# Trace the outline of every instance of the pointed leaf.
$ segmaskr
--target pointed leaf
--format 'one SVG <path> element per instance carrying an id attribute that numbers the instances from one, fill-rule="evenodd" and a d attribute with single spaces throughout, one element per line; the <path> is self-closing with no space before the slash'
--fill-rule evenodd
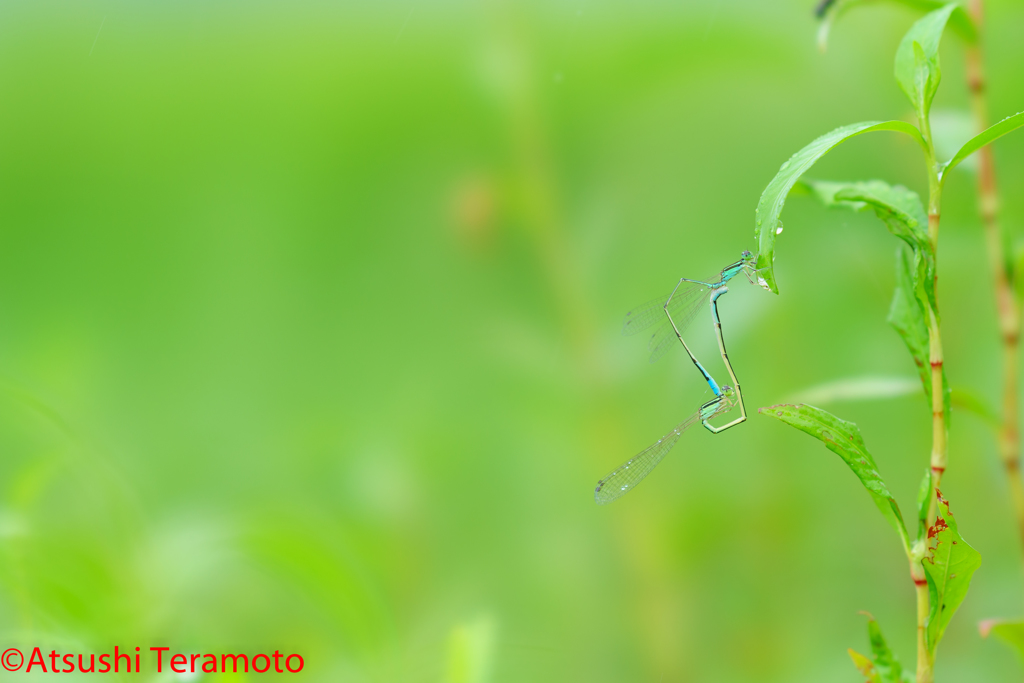
<path id="1" fill-rule="evenodd" d="M 878 131 L 897 131 L 912 136 L 927 152 L 927 147 L 917 127 L 902 121 L 876 122 L 872 121 L 848 125 L 834 130 L 814 140 L 786 161 L 761 195 L 756 212 L 755 236 L 759 249 L 757 264 L 762 286 L 773 292 L 778 293 L 773 271 L 774 257 L 774 246 L 781 213 L 790 190 L 803 174 L 819 159 L 837 145 L 860 134 Z"/>
<path id="2" fill-rule="evenodd" d="M 897 51 L 895 62 L 895 76 L 901 88 L 907 96 L 922 119 L 926 118 L 941 79 L 938 51 L 941 36 L 952 12 L 957 8 L 957 4 L 951 3 L 931 12 L 917 21 L 905 35 Z"/>
<path id="3" fill-rule="evenodd" d="M 916 283 L 912 270 L 916 270 L 918 283 L 922 278 L 920 266 L 916 269 L 911 264 L 911 258 L 903 247 L 897 249 L 896 284 L 888 318 L 890 324 L 902 338 L 916 365 L 920 376 L 926 397 L 930 403 L 932 396 L 932 381 L 928 326 L 926 319 L 927 314 L 921 302 L 921 292 L 915 292 Z M 944 403 L 948 420 L 951 404 L 951 392 L 946 374 L 943 367 Z"/>
<path id="4" fill-rule="evenodd" d="M 983 621 L 979 625 L 982 637 L 987 637 L 991 634 L 1017 652 L 1018 655 L 1024 658 L 1024 621 L 1017 621 L 997 620 L 996 619 Z"/>
<path id="5" fill-rule="evenodd" d="M 930 603 L 930 612 L 926 628 L 926 634 L 929 651 L 934 653 L 950 621 L 966 595 L 973 574 L 981 564 L 981 555 L 963 540 L 958 531 L 957 524 L 949 509 L 949 503 L 936 491 L 939 503 L 939 508 L 935 524 L 929 529 L 930 551 L 923 561 L 923 565 L 928 583 Z"/>
<path id="6" fill-rule="evenodd" d="M 899 247 L 897 251 L 896 276 L 896 283 L 888 317 L 888 322 L 898 333 L 903 340 L 915 363 L 927 397 L 931 398 L 931 376 L 928 327 L 925 318 L 923 309 L 916 295 L 912 272 L 911 257 L 905 248 Z"/>
<path id="7" fill-rule="evenodd" d="M 1006 118 L 983 131 L 963 145 L 963 146 L 945 166 L 942 172 L 943 181 L 950 171 L 965 159 L 981 148 L 1002 136 L 1024 125 L 1024 112 L 1020 112 Z"/>
<path id="8" fill-rule="evenodd" d="M 893 235 L 903 240 L 914 250 L 920 249 L 930 256 L 931 244 L 928 233 L 927 214 L 918 194 L 900 185 L 891 185 L 881 180 L 847 182 L 843 181 L 825 181 L 806 179 L 795 185 L 792 194 L 800 192 L 812 195 L 829 208 L 838 207 L 858 211 L 871 207 Z"/>
<path id="9" fill-rule="evenodd" d="M 835 182 L 807 180 L 802 182 L 824 205 L 832 207 L 846 207 L 856 211 L 870 206 L 892 234 L 908 244 L 915 254 L 914 277 L 914 292 L 925 295 L 931 308 L 935 310 L 934 283 L 935 258 L 927 228 L 927 215 L 920 199 L 916 193 L 902 186 L 893 186 L 881 180 L 854 182 Z"/>
<path id="10" fill-rule="evenodd" d="M 858 428 L 854 423 L 842 420 L 828 412 L 806 404 L 780 404 L 761 408 L 759 412 L 784 422 L 820 440 L 827 448 L 841 457 L 856 475 L 872 497 L 879 510 L 900 536 L 905 549 L 909 549 L 909 540 L 899 507 L 877 470 L 873 457 L 868 451 Z"/>
<path id="11" fill-rule="evenodd" d="M 882 633 L 879 625 L 872 615 L 868 614 L 868 633 L 873 655 L 875 669 L 884 683 L 903 683 L 903 670 L 901 664 L 892 652 Z"/>
<path id="12" fill-rule="evenodd" d="M 864 676 L 867 683 L 884 683 L 878 671 L 876 671 L 874 665 L 870 659 L 852 649 L 848 649 L 848 653 L 859 672 Z"/>
<path id="13" fill-rule="evenodd" d="M 831 27 L 849 10 L 859 6 L 870 4 L 877 4 L 877 0 L 825 0 L 817 6 L 815 13 L 820 21 L 818 36 L 818 46 L 824 52 L 827 46 L 828 37 Z M 949 26 L 963 39 L 970 44 L 977 41 L 977 32 L 973 22 L 967 13 L 962 7 L 958 7 L 953 13 L 949 21 Z M 946 3 L 939 0 L 892 0 L 893 4 L 900 4 L 916 10 L 927 12 L 943 7 Z"/>

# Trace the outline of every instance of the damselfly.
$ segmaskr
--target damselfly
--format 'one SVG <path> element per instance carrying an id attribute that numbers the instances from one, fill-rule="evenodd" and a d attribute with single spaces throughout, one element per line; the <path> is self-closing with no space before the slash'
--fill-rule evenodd
<path id="1" fill-rule="evenodd" d="M 709 303 L 720 353 L 735 388 L 736 400 L 740 408 L 740 417 L 717 429 L 704 420 L 705 426 L 713 432 L 720 431 L 745 421 L 746 417 L 740 386 L 726 351 L 716 300 L 729 291 L 726 283 L 742 272 L 752 284 L 757 284 L 757 272 L 754 266 L 756 257 L 748 251 L 743 251 L 740 260 L 721 269 L 717 279 L 695 280 L 681 277 L 676 287 L 670 294 L 653 300 L 628 312 L 623 323 L 623 334 L 630 335 L 655 327 L 648 341 L 651 362 L 658 360 L 670 348 L 673 338 L 678 339 L 689 357 L 717 397 L 722 395 L 722 390 L 714 379 L 693 354 L 681 335 L 690 325 L 705 302 Z"/>
<path id="2" fill-rule="evenodd" d="M 716 397 L 703 404 L 700 409 L 662 438 L 621 465 L 599 481 L 595 489 L 595 499 L 598 504 L 607 504 L 620 497 L 637 486 L 660 462 L 675 445 L 683 433 L 694 424 L 699 421 L 715 433 L 728 427 L 717 428 L 709 424 L 709 420 L 718 415 L 729 411 L 736 405 L 737 395 L 730 386 L 724 385 Z"/>

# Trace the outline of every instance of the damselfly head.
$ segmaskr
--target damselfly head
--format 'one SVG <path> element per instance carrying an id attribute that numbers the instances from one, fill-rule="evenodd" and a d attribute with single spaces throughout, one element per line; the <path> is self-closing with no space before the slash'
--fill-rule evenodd
<path id="1" fill-rule="evenodd" d="M 743 270 L 749 282 L 752 284 L 758 285 L 766 289 L 770 289 L 767 285 L 766 281 L 760 276 L 761 269 L 756 269 L 757 256 L 748 251 L 744 251 L 742 254 Z"/>

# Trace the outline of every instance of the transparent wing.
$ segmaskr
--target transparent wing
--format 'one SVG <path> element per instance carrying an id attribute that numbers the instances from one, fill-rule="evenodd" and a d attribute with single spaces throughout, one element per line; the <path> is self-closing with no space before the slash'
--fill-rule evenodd
<path id="1" fill-rule="evenodd" d="M 598 504 L 606 504 L 612 502 L 637 486 L 661 461 L 674 446 L 684 431 L 700 420 L 699 411 L 675 427 L 675 429 L 635 456 L 621 465 L 599 481 L 595 489 L 595 499 Z"/>
<path id="2" fill-rule="evenodd" d="M 623 335 L 632 335 L 647 329 L 653 325 L 667 322 L 664 308 L 671 292 L 635 307 L 626 313 L 622 328 Z M 694 283 L 682 283 L 676 291 L 668 310 L 675 318 L 680 311 L 692 304 L 693 299 L 698 298 L 709 289 L 705 285 Z M 705 280 L 709 282 L 717 281 L 718 277 L 713 280 Z"/>
<path id="3" fill-rule="evenodd" d="M 685 332 L 708 301 L 711 289 L 706 287 L 702 287 L 696 290 L 698 296 L 692 297 L 687 306 L 680 306 L 677 310 L 673 311 L 674 298 L 669 308 L 680 334 Z M 649 362 L 653 363 L 665 355 L 677 340 L 675 331 L 662 310 L 664 323 L 651 334 L 648 341 L 648 348 L 651 353 Z"/>
<path id="4" fill-rule="evenodd" d="M 670 293 L 652 300 L 631 310 L 626 314 L 623 324 L 623 334 L 630 335 L 654 327 L 648 339 L 648 348 L 651 353 L 650 362 L 654 362 L 666 354 L 675 338 L 675 332 L 665 314 L 665 302 L 669 300 Z M 668 305 L 668 309 L 681 334 L 691 324 L 712 291 L 709 286 L 698 283 L 683 283 L 676 291 Z M 705 279 L 705 282 L 718 282 L 719 276 Z"/>

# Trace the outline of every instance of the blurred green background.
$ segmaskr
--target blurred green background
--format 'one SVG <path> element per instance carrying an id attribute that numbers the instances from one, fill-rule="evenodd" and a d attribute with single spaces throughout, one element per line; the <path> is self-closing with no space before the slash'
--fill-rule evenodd
<path id="1" fill-rule="evenodd" d="M 894 49 L 916 14 L 881 3 L 850 14 L 837 25 L 827 54 L 816 51 L 812 0 L 457 2 L 86 2 L 11 0 L 0 12 L 0 645 L 52 645 L 74 653 L 166 645 L 178 651 L 300 652 L 307 663 L 298 680 L 474 683 L 524 681 L 857 681 L 845 648 L 867 648 L 862 609 L 874 613 L 907 666 L 914 662 L 914 596 L 898 541 L 843 463 L 815 441 L 761 415 L 719 436 L 693 429 L 639 491 L 606 508 L 594 506 L 596 479 L 670 429 L 709 396 L 681 352 L 650 366 L 642 339 L 620 337 L 621 314 L 689 277 L 711 274 L 753 245 L 753 209 L 783 160 L 817 135 L 851 121 L 912 116 L 891 75 Z M 895 241 L 872 216 L 828 211 L 796 197 L 787 205 L 776 265 L 781 297 L 741 283 L 721 303 L 727 339 L 751 412 L 833 379 L 868 376 L 915 377 L 913 363 L 885 319 L 893 283 Z M 993 440 L 976 417 L 954 414 L 945 495 L 984 563 L 940 650 L 937 681 L 1016 681 L 1023 675 L 1011 652 L 977 635 L 979 618 L 1024 615 L 1022 560 Z M 940 250 L 944 345 L 952 385 L 986 394 L 1000 386 L 994 308 L 969 169 L 948 183 Z M 917 391 L 906 397 L 825 405 L 858 425 L 904 509 L 911 509 L 931 443 L 928 405 Z M 993 121 L 1023 108 L 1024 8 L 1011 0 L 988 2 L 990 103 Z M 852 140 L 814 168 L 815 177 L 841 180 L 879 177 L 924 191 L 919 151 L 892 134 Z M 1024 214 L 1024 134 L 996 144 L 1006 228 L 1019 235 Z M 938 110 L 966 107 L 961 45 L 947 35 Z M 710 322 L 703 313 L 690 334 L 697 354 L 715 360 Z"/>

